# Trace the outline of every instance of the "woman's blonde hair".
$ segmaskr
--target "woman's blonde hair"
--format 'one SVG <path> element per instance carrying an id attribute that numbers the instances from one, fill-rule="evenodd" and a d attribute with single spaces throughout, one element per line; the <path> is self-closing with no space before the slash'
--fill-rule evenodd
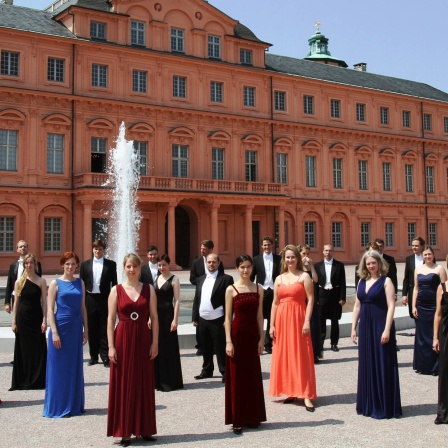
<path id="1" fill-rule="evenodd" d="M 21 276 L 19 280 L 18 279 L 17 291 L 17 295 L 20 297 L 22 291 L 26 282 L 27 277 L 27 273 L 25 268 L 25 264 L 28 259 L 32 258 L 34 262 L 34 270 L 36 274 L 37 272 L 37 260 L 33 253 L 27 253 L 29 254 L 25 255 L 22 261 L 23 268 L 24 268 Z"/>
<path id="2" fill-rule="evenodd" d="M 123 261 L 123 269 L 128 261 L 131 261 L 133 263 L 137 266 L 140 266 L 141 264 L 141 260 L 139 256 L 137 254 L 133 253 L 129 253 L 125 255 Z"/>
<path id="3" fill-rule="evenodd" d="M 358 270 L 358 274 L 360 279 L 367 280 L 371 278 L 371 276 L 366 266 L 366 262 L 367 258 L 371 257 L 378 261 L 378 275 L 381 277 L 387 275 L 389 269 L 389 265 L 377 251 L 373 250 L 368 250 L 363 256 L 360 262 Z"/>
<path id="4" fill-rule="evenodd" d="M 293 252 L 297 260 L 297 269 L 299 270 L 303 270 L 303 267 L 302 258 L 297 247 L 297 246 L 290 244 L 286 246 L 285 247 L 281 253 L 281 273 L 284 273 L 288 271 L 288 268 L 285 261 L 285 257 L 286 253 L 288 250 Z"/>

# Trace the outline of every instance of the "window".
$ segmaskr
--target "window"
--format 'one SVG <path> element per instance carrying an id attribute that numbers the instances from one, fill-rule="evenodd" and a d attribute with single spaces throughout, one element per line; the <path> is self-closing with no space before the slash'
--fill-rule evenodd
<path id="1" fill-rule="evenodd" d="M 179 177 L 184 178 L 188 177 L 188 146 L 182 145 L 172 145 L 172 177 Z"/>
<path id="2" fill-rule="evenodd" d="M 223 180 L 224 178 L 224 149 L 222 148 L 212 148 L 212 179 L 217 180 Z"/>
<path id="3" fill-rule="evenodd" d="M 131 45 L 134 45 L 145 46 L 145 22 L 136 21 L 132 20 L 131 23 Z"/>
<path id="4" fill-rule="evenodd" d="M 361 122 L 365 122 L 366 121 L 365 108 L 365 104 L 359 103 L 357 103 L 356 106 L 356 120 Z"/>
<path id="5" fill-rule="evenodd" d="M 64 135 L 56 134 L 47 134 L 47 173 L 52 174 L 61 174 L 64 172 L 63 167 L 64 143 Z"/>
<path id="6" fill-rule="evenodd" d="M 434 167 L 432 166 L 427 166 L 426 169 L 426 177 L 427 193 L 433 193 L 435 192 L 434 181 Z"/>
<path id="7" fill-rule="evenodd" d="M 382 163 L 383 169 L 383 190 L 386 191 L 391 191 L 391 164 L 387 162 Z"/>
<path id="8" fill-rule="evenodd" d="M 414 191 L 413 180 L 413 165 L 406 164 L 405 167 L 405 182 L 406 192 L 412 192 Z"/>
<path id="9" fill-rule="evenodd" d="M 10 76 L 19 76 L 19 53 L 6 51 L 1 50 L 1 65 L 0 74 Z"/>
<path id="10" fill-rule="evenodd" d="M 245 175 L 246 181 L 252 182 L 256 182 L 257 180 L 257 154 L 255 151 L 251 151 L 247 150 L 245 153 Z"/>
<path id="11" fill-rule="evenodd" d="M 252 65 L 252 51 L 250 50 L 244 49 L 240 49 L 240 62 L 243 64 Z"/>
<path id="12" fill-rule="evenodd" d="M 182 98 L 186 98 L 186 85 L 187 79 L 184 77 L 177 76 L 173 76 L 173 97 Z"/>
<path id="13" fill-rule="evenodd" d="M 253 87 L 246 87 L 246 85 L 243 89 L 244 103 L 243 101 L 244 106 L 249 107 L 255 107 L 255 88 Z"/>
<path id="14" fill-rule="evenodd" d="M 133 92 L 146 93 L 147 93 L 147 72 L 145 71 L 137 70 L 133 70 L 133 74 L 132 87 Z"/>
<path id="15" fill-rule="evenodd" d="M 285 186 L 288 182 L 287 175 L 287 154 L 279 153 L 278 153 L 276 157 L 277 159 L 277 183 L 285 184 Z"/>
<path id="16" fill-rule="evenodd" d="M 448 133 L 448 117 L 444 117 L 444 133 Z"/>
<path id="17" fill-rule="evenodd" d="M 48 60 L 47 77 L 48 81 L 60 82 L 64 82 L 64 72 L 65 60 L 63 59 L 49 58 Z"/>
<path id="18" fill-rule="evenodd" d="M 403 111 L 402 116 L 403 128 L 410 128 L 411 126 L 411 115 L 410 111 Z"/>
<path id="19" fill-rule="evenodd" d="M 98 173 L 106 173 L 107 161 L 106 151 L 107 145 L 107 138 L 91 137 L 91 172 Z"/>
<path id="20" fill-rule="evenodd" d="M 305 240 L 305 244 L 309 245 L 310 248 L 313 249 L 316 247 L 315 223 L 316 222 L 305 222 L 304 224 Z"/>
<path id="21" fill-rule="evenodd" d="M 433 246 L 437 246 L 437 223 L 429 223 L 429 245 L 435 247 Z"/>
<path id="22" fill-rule="evenodd" d="M 368 222 L 361 222 L 361 247 L 363 248 L 371 241 L 370 234 L 370 223 Z"/>
<path id="23" fill-rule="evenodd" d="M 385 247 L 394 247 L 394 223 L 392 222 L 386 222 L 385 225 Z"/>
<path id="24" fill-rule="evenodd" d="M 107 80 L 108 68 L 106 65 L 92 64 L 92 86 L 97 87 L 107 88 Z"/>
<path id="25" fill-rule="evenodd" d="M 174 52 L 179 52 L 183 53 L 184 51 L 184 30 L 181 29 L 171 28 L 171 50 Z"/>
<path id="26" fill-rule="evenodd" d="M 304 95 L 303 98 L 304 114 L 313 115 L 314 113 L 314 96 Z"/>
<path id="27" fill-rule="evenodd" d="M 0 129 L 0 170 L 9 171 L 17 171 L 17 165 L 18 143 L 18 131 L 8 130 L 4 130 Z"/>
<path id="28" fill-rule="evenodd" d="M 424 130 L 426 131 L 430 131 L 432 130 L 432 126 L 431 119 L 432 118 L 430 114 L 423 114 L 423 122 Z"/>
<path id="29" fill-rule="evenodd" d="M 212 81 L 210 84 L 210 98 L 211 102 L 215 102 L 222 103 L 223 101 L 223 84 L 222 82 L 218 82 Z"/>
<path id="30" fill-rule="evenodd" d="M 99 240 L 101 240 L 107 243 L 108 239 L 108 219 L 106 218 L 92 218 L 92 241 Z"/>
<path id="31" fill-rule="evenodd" d="M 330 110 L 331 118 L 340 118 L 340 100 L 331 99 L 330 104 Z"/>
<path id="32" fill-rule="evenodd" d="M 44 251 L 49 252 L 61 252 L 62 228 L 62 218 L 44 218 Z"/>
<path id="33" fill-rule="evenodd" d="M 95 22 L 91 22 L 90 27 L 90 35 L 92 39 L 98 39 L 105 40 L 106 38 L 106 24 L 104 23 Z"/>
<path id="34" fill-rule="evenodd" d="M 309 187 L 316 187 L 316 158 L 313 156 L 308 156 L 308 154 L 305 158 L 306 176 L 306 186 Z"/>
<path id="35" fill-rule="evenodd" d="M 332 244 L 334 248 L 342 248 L 342 223 L 340 222 L 333 222 L 332 225 Z"/>
<path id="36" fill-rule="evenodd" d="M 9 252 L 14 252 L 14 244 L 15 238 L 14 234 L 15 228 L 15 217 L 0 217 L 0 253 Z"/>
<path id="37" fill-rule="evenodd" d="M 359 160 L 358 163 L 359 184 L 359 189 L 362 190 L 367 190 L 368 188 L 368 174 L 367 170 L 368 168 L 367 161 L 361 160 Z"/>
<path id="38" fill-rule="evenodd" d="M 340 158 L 333 158 L 333 187 L 336 189 L 341 189 L 343 188 L 342 175 L 342 159 Z"/>
<path id="39" fill-rule="evenodd" d="M 148 165 L 147 161 L 148 157 L 147 152 L 147 142 L 139 141 L 134 141 L 133 146 L 138 158 L 139 169 L 139 173 L 142 177 L 147 175 L 147 165 Z"/>
<path id="40" fill-rule="evenodd" d="M 274 94 L 274 98 L 275 110 L 280 111 L 286 111 L 286 93 L 281 91 L 275 91 Z"/>
<path id="41" fill-rule="evenodd" d="M 380 123 L 383 125 L 388 125 L 389 123 L 389 108 L 385 107 L 380 107 Z"/>
<path id="42" fill-rule="evenodd" d="M 416 223 L 412 222 L 413 223 L 408 223 L 408 246 L 410 247 L 412 246 L 412 242 L 416 236 Z"/>
<path id="43" fill-rule="evenodd" d="M 218 36 L 209 35 L 208 38 L 208 56 L 209 58 L 220 59 L 221 57 L 221 38 Z"/>

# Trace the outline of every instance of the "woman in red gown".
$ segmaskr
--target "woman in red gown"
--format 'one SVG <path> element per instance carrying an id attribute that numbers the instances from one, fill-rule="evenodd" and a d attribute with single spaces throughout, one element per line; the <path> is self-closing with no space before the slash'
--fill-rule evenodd
<path id="1" fill-rule="evenodd" d="M 147 441 L 156 440 L 151 436 L 156 433 L 154 370 L 154 359 L 158 352 L 158 327 L 157 304 L 154 288 L 150 285 L 139 282 L 141 260 L 136 254 L 130 253 L 125 256 L 123 262 L 124 271 L 127 277 L 125 281 L 112 289 L 108 301 L 108 342 L 109 350 L 108 354 L 111 365 L 108 409 L 107 436 L 122 437 L 120 446 L 129 446 L 132 435 L 140 436 Z M 115 327 L 117 312 L 120 323 Z"/>
<path id="2" fill-rule="evenodd" d="M 233 424 L 233 432 L 241 435 L 243 426 L 258 427 L 260 423 L 266 421 L 266 415 L 261 371 L 260 356 L 264 351 L 263 334 L 263 289 L 250 281 L 250 275 L 252 271 L 252 258 L 248 255 L 241 255 L 236 260 L 236 267 L 241 277 L 235 284 L 228 287 L 226 291 L 226 300 L 225 321 L 226 343 L 225 411 L 225 424 Z"/>
<path id="3" fill-rule="evenodd" d="M 296 245 L 287 245 L 282 253 L 282 261 L 281 274 L 276 279 L 274 286 L 274 299 L 271 312 L 271 321 L 270 334 L 274 341 L 272 357 L 269 395 L 276 397 L 283 395 L 288 396 L 284 403 L 293 403 L 296 398 L 304 399 L 305 409 L 313 413 L 315 409 L 311 400 L 316 398 L 316 385 L 314 365 L 314 358 L 310 330 L 310 321 L 312 313 L 314 300 L 313 282 L 308 274 L 303 272 L 302 259 Z"/>

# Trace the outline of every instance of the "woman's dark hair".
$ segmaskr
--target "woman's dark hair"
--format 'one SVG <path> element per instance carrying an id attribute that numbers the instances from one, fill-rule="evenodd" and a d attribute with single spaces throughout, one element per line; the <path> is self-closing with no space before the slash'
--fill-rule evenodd
<path id="1" fill-rule="evenodd" d="M 425 251 L 429 251 L 431 252 L 434 257 L 434 254 L 435 256 L 434 251 L 432 247 L 428 245 L 424 245 L 424 246 L 422 250 L 422 254 Z"/>
<path id="2" fill-rule="evenodd" d="M 251 257 L 247 254 L 242 254 L 236 258 L 235 265 L 237 269 L 243 262 L 248 261 L 249 261 L 252 266 L 253 264 L 253 262 Z"/>
<path id="3" fill-rule="evenodd" d="M 159 262 L 161 261 L 165 261 L 169 266 L 170 262 L 170 256 L 169 258 L 168 254 L 164 253 L 157 257 L 157 261 Z"/>

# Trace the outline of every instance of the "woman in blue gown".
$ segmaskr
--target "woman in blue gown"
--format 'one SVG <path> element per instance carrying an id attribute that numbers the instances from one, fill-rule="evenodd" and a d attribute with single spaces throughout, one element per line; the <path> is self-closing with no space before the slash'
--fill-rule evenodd
<path id="1" fill-rule="evenodd" d="M 424 264 L 415 270 L 415 284 L 413 294 L 413 304 L 412 306 L 416 329 L 415 330 L 414 351 L 413 368 L 418 373 L 425 374 L 438 375 L 438 355 L 433 349 L 433 326 L 436 309 L 436 296 L 439 285 L 447 280 L 445 270 L 441 265 L 437 265 L 434 261 L 434 254 L 433 249 L 429 246 L 424 246 L 422 253 Z"/>
<path id="2" fill-rule="evenodd" d="M 43 415 L 44 417 L 57 418 L 80 415 L 85 412 L 84 405 L 83 347 L 88 339 L 84 284 L 82 280 L 74 277 L 76 270 L 79 265 L 79 259 L 75 252 L 65 252 L 60 261 L 64 274 L 59 278 L 51 282 L 48 293 L 48 321 L 50 328 L 48 338 L 49 342 L 48 347 L 46 378 L 46 388 Z M 58 307 L 55 315 L 55 303 Z"/>
<path id="3" fill-rule="evenodd" d="M 360 281 L 358 285 L 357 294 L 352 321 L 352 341 L 357 343 L 356 330 L 359 321 L 358 339 L 359 345 L 359 357 L 357 399 L 356 410 L 358 414 L 378 419 L 399 417 L 402 413 L 399 382 L 395 329 L 393 318 L 395 307 L 395 290 L 391 280 L 387 277 L 388 265 L 377 251 L 370 250 L 365 253 L 361 259 L 359 270 Z"/>

